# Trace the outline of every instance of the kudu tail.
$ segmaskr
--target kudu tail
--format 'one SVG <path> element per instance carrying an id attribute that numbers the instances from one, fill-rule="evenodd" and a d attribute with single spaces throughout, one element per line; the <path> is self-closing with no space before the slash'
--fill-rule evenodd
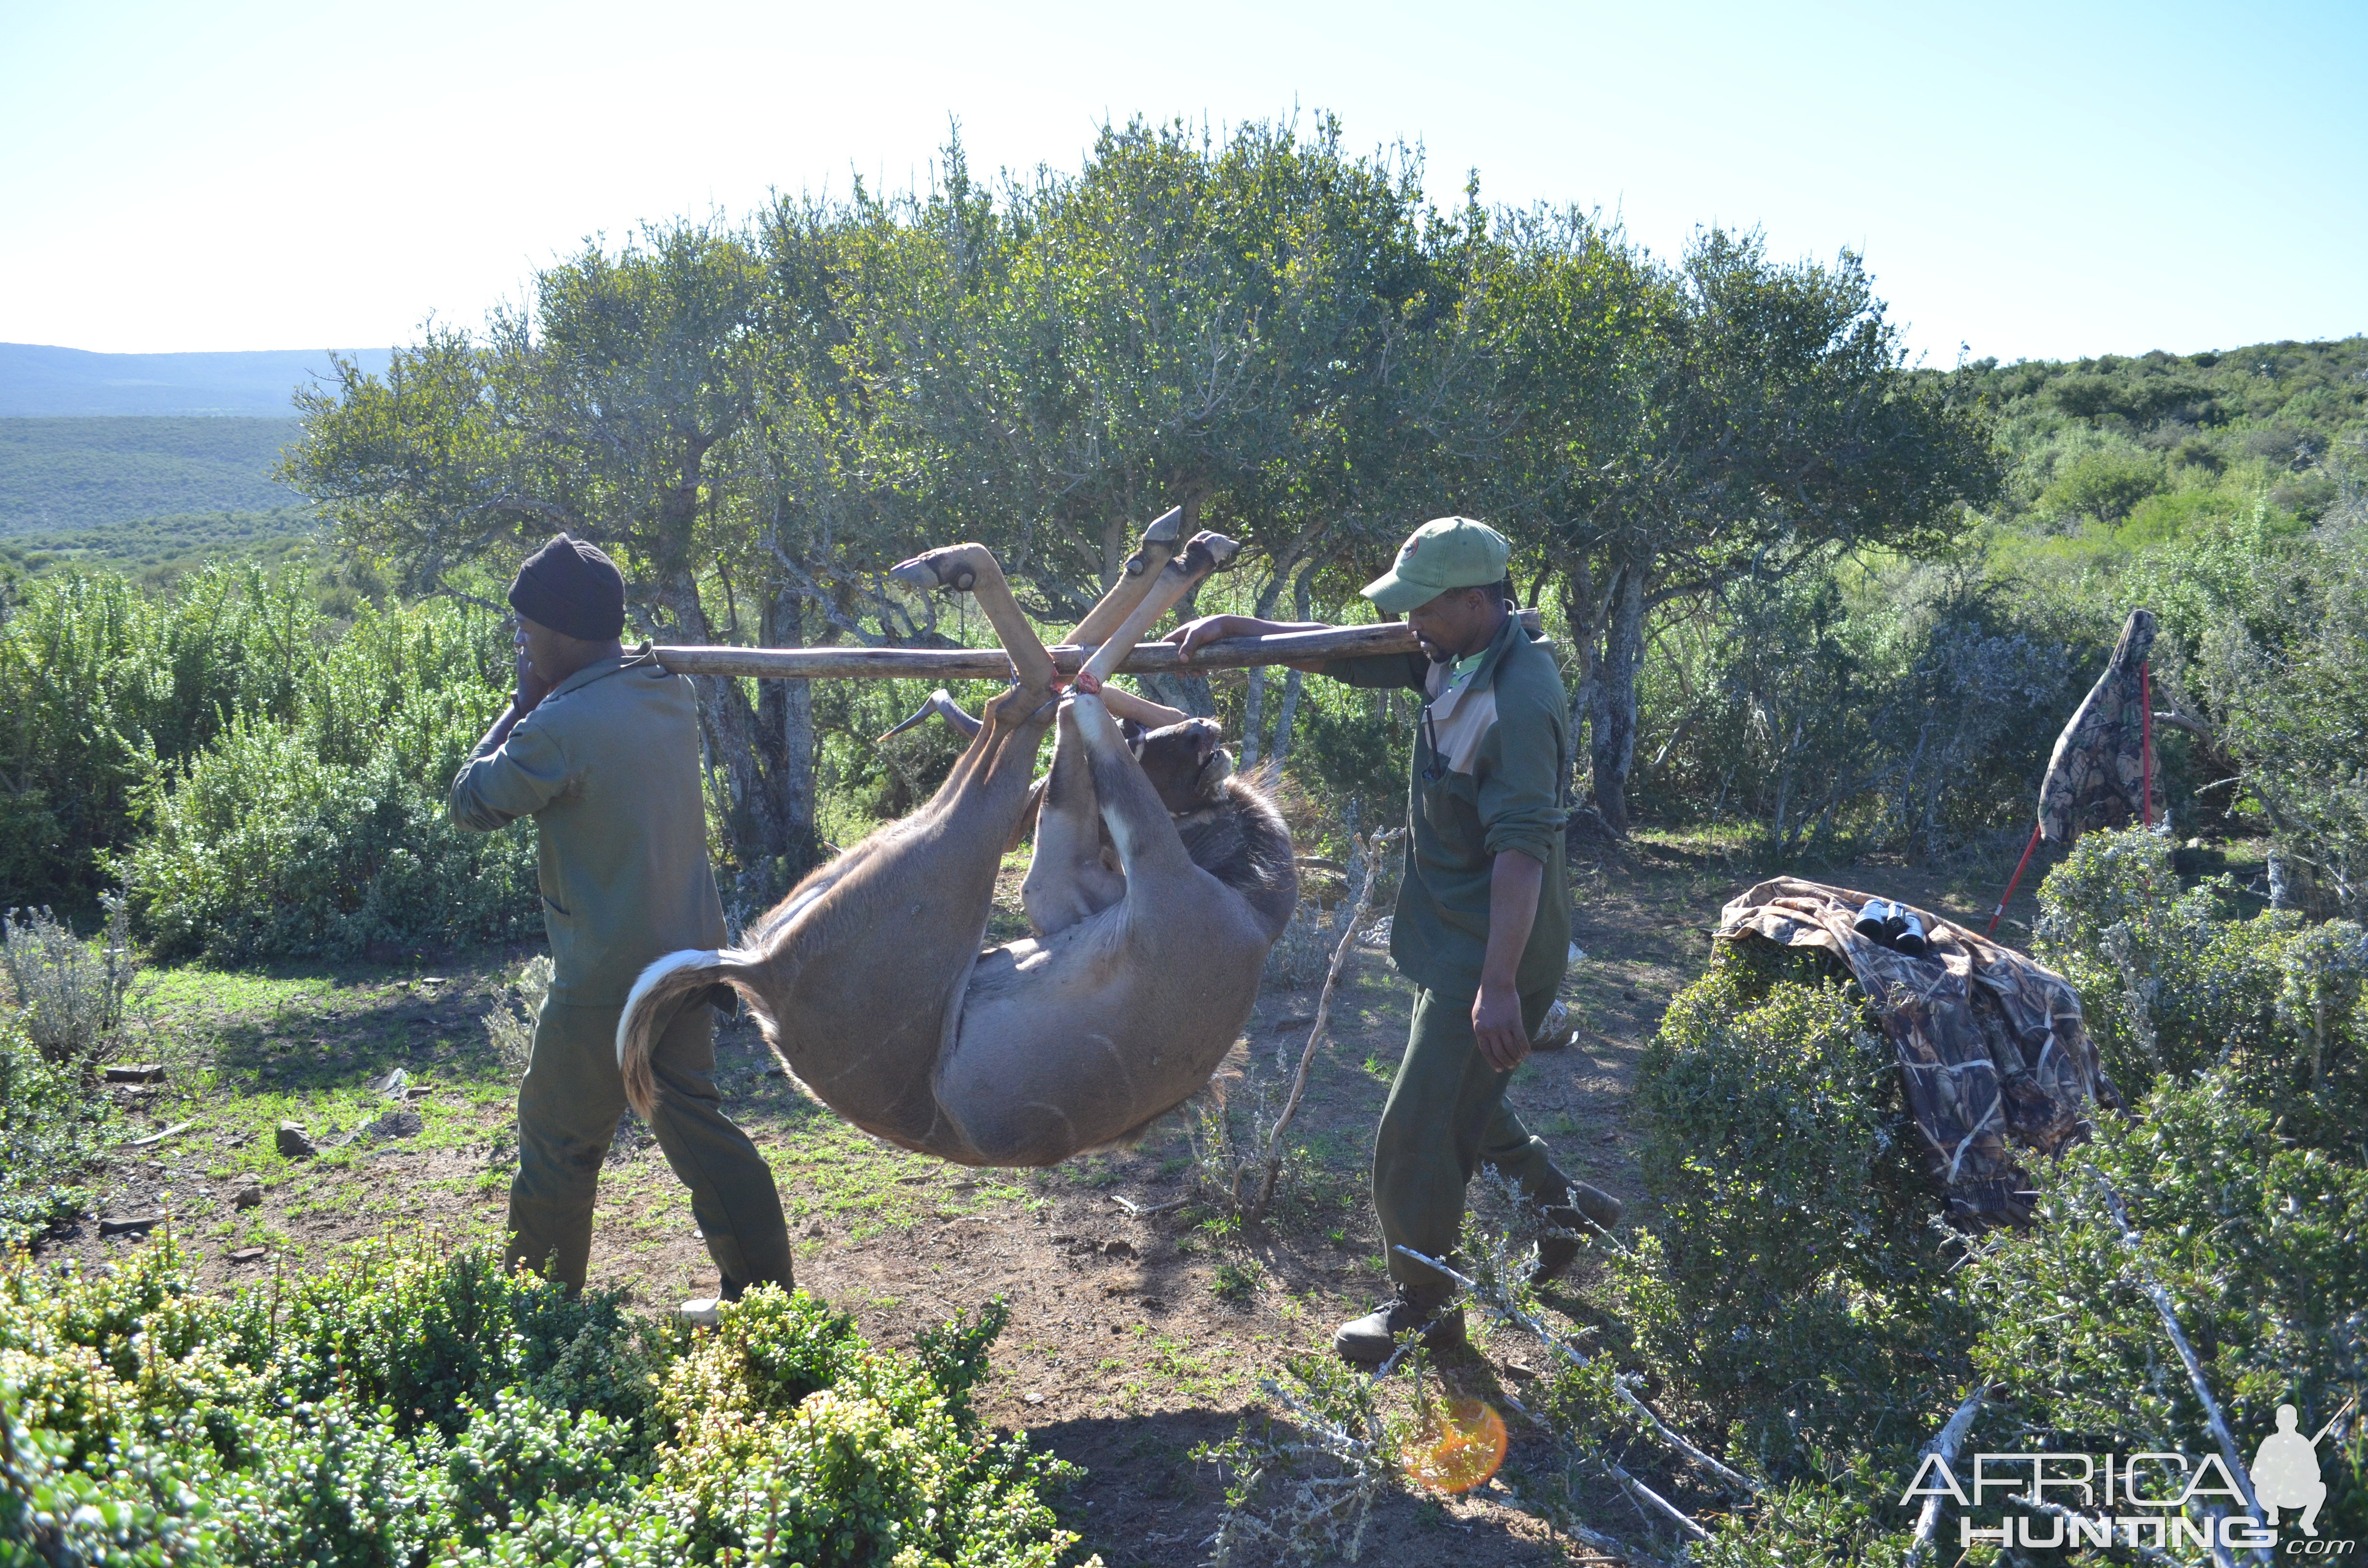
<path id="1" fill-rule="evenodd" d="M 685 997 L 722 983 L 734 984 L 749 996 L 747 982 L 757 969 L 757 955 L 738 949 L 684 949 L 654 960 L 641 972 L 629 994 L 617 1029 L 618 1061 L 628 1102 L 644 1119 L 650 1115 L 655 1096 L 651 1058 L 656 1042 L 653 1026 Z"/>

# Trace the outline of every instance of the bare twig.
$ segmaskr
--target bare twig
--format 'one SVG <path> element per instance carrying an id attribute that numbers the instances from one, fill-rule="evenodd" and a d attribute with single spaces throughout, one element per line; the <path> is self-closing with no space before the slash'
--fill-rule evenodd
<path id="1" fill-rule="evenodd" d="M 1591 1368 L 1592 1360 L 1527 1312 L 1504 1290 L 1485 1290 L 1476 1281 L 1438 1260 L 1400 1244 L 1394 1250 L 1439 1271 L 1497 1316 L 1528 1332 L 1579 1369 Z M 1659 1415 L 1616 1380 L 1611 1385 L 1615 1397 L 1656 1436 L 1689 1460 L 1748 1494 L 1757 1496 L 1761 1489 L 1753 1481 L 1711 1456 L 1669 1426 Z"/>
<path id="2" fill-rule="evenodd" d="M 1923 1459 L 1939 1458 L 1944 1465 L 1952 1463 L 1957 1450 L 1973 1425 L 1974 1418 L 1989 1393 L 1989 1384 L 1977 1384 L 1923 1452 Z M 1939 1526 L 1941 1494 L 1936 1492 L 1926 1498 L 1916 1527 L 1907 1562 L 1907 1568 L 1913 1568 L 1930 1549 Z"/>
<path id="3" fill-rule="evenodd" d="M 1329 964 L 1310 1034 L 1303 1050 L 1286 1102 L 1269 1131 L 1258 1189 L 1247 1215 L 1253 1223 L 1263 1218 L 1272 1197 L 1283 1157 L 1282 1138 L 1302 1100 L 1316 1049 L 1325 1034 L 1337 988 L 1379 878 L 1379 857 L 1404 832 L 1400 828 L 1359 839 L 1365 869 L 1353 909 L 1340 926 L 1340 934 Z"/>
<path id="4" fill-rule="evenodd" d="M 2098 1183 L 2119 1232 L 2119 1239 L 2131 1256 L 2141 1288 L 2156 1309 L 2184 1367 L 2231 1474 L 2242 1493 L 2248 1516 L 2258 1527 L 2263 1522 L 2250 1475 L 2203 1373 L 2201 1363 L 2177 1317 L 2168 1293 L 2146 1265 L 2138 1236 L 2120 1196 L 2106 1177 L 2092 1165 L 2083 1163 L 2086 1173 Z M 2257 1548 L 2256 1555 L 2268 1562 L 2271 1554 Z"/>

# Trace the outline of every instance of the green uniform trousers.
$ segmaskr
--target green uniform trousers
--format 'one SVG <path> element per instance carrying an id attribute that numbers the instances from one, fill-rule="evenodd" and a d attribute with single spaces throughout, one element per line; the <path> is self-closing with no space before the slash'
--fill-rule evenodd
<path id="1" fill-rule="evenodd" d="M 1519 1187 L 1527 1199 L 1543 1207 L 1568 1202 L 1571 1182 L 1552 1162 L 1545 1142 L 1531 1135 L 1503 1100 L 1510 1074 L 1495 1071 L 1478 1050 L 1471 1020 L 1474 995 L 1452 995 L 1422 987 L 1417 993 L 1407 1046 L 1388 1096 L 1375 1141 L 1372 1187 L 1390 1277 L 1419 1301 L 1444 1297 L 1452 1288 L 1442 1275 L 1395 1252 L 1399 1244 L 1445 1261 L 1458 1244 L 1469 1181 L 1483 1162 Z M 1533 1037 L 1554 998 L 1551 987 L 1521 997 L 1524 1028 Z"/>
<path id="2" fill-rule="evenodd" d="M 507 1265 L 525 1264 L 578 1291 L 586 1281 L 598 1173 L 626 1107 L 614 1041 L 621 1006 L 545 1003 L 538 1018 L 530 1065 L 518 1094 L 519 1166 L 509 1195 Z M 714 1066 L 712 1010 L 701 1003 L 684 1006 L 663 1031 L 652 1057 L 657 1096 L 650 1127 L 675 1175 L 690 1189 L 694 1216 L 729 1296 L 765 1280 L 791 1287 L 791 1250 L 779 1195 L 769 1167 L 745 1132 L 723 1114 L 712 1077 Z"/>

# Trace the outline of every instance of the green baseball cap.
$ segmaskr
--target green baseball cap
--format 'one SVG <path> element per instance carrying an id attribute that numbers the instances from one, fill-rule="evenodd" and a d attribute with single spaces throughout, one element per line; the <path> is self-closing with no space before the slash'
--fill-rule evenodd
<path id="1" fill-rule="evenodd" d="M 1360 591 L 1384 610 L 1403 614 L 1452 589 L 1494 585 L 1504 579 L 1510 543 L 1492 527 L 1464 517 L 1445 517 L 1423 524 L 1405 541 L 1391 570 Z"/>

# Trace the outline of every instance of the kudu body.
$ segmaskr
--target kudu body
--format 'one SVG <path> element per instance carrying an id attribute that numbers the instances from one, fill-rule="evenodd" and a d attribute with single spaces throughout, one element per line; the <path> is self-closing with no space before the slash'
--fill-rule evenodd
<path id="1" fill-rule="evenodd" d="M 990 551 L 973 543 L 931 551 L 894 569 L 902 581 L 974 593 L 1013 664 L 1014 686 L 990 701 L 973 741 L 936 795 L 912 816 L 882 828 L 804 880 L 732 950 L 676 952 L 651 964 L 637 981 L 618 1029 L 628 1098 L 646 1102 L 652 1027 L 684 998 L 721 981 L 742 994 L 782 1062 L 814 1096 L 867 1131 L 903 1146 L 972 1165 L 1040 1165 L 1130 1139 L 1202 1086 L 1234 1043 L 1254 1001 L 1267 952 L 1297 903 L 1289 836 L 1269 801 L 1231 771 L 1212 722 L 1197 719 L 1152 732 L 1137 757 L 1110 710 L 1143 706 L 1099 685 L 1163 612 L 1235 552 L 1232 541 L 1204 532 L 1178 552 L 1172 515 L 1154 527 L 1117 583 L 1072 636 L 1100 646 L 1066 696 Z M 1056 722 L 1060 734 L 1042 800 L 1024 900 L 1036 936 L 981 952 L 1000 859 L 1028 808 L 1039 743 Z M 1120 864 L 1106 864 L 1105 832 Z"/>

